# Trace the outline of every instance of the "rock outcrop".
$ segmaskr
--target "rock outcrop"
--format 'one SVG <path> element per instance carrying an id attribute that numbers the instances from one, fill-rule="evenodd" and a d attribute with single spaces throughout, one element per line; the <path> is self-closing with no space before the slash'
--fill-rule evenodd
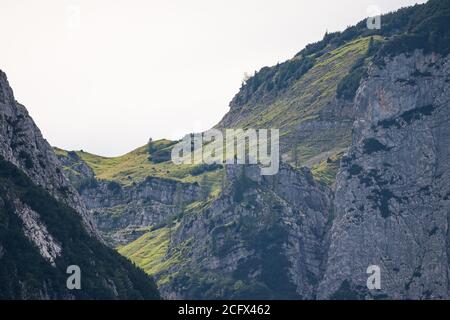
<path id="1" fill-rule="evenodd" d="M 0 155 L 6 160 L 12 163 L 21 169 L 30 177 L 32 181 L 46 190 L 53 196 L 76 210 L 82 216 L 86 226 L 90 233 L 96 234 L 94 224 L 90 215 L 86 209 L 78 194 L 64 175 L 61 169 L 60 164 L 52 148 L 43 137 L 39 129 L 29 115 L 25 107 L 16 101 L 12 90 L 4 72 L 0 71 Z"/>
<path id="2" fill-rule="evenodd" d="M 167 265 L 155 275 L 161 282 L 161 291 L 166 298 L 240 298 L 259 297 L 269 299 L 443 299 L 449 298 L 448 285 L 449 258 L 450 250 L 448 225 L 450 210 L 450 147 L 450 57 L 435 53 L 424 53 L 422 49 L 393 56 L 371 64 L 357 91 L 353 106 L 354 121 L 350 148 L 342 160 L 334 191 L 315 182 L 308 169 L 296 170 L 283 164 L 278 175 L 271 177 L 259 176 L 256 167 L 227 167 L 228 185 L 219 196 L 184 214 L 179 222 L 171 228 L 166 252 L 158 263 Z M 381 290 L 369 290 L 367 286 L 369 266 L 378 266 L 381 271 Z"/>
<path id="3" fill-rule="evenodd" d="M 112 247 L 129 243 L 138 238 L 152 228 L 157 228 L 179 217 L 181 208 L 201 199 L 201 189 L 198 183 L 186 183 L 171 179 L 150 176 L 142 181 L 125 186 L 117 182 L 97 179 L 93 170 L 74 152 L 59 152 L 58 158 L 64 169 L 65 173 L 80 195 L 83 201 L 94 220 L 97 229 L 105 241 Z"/>
<path id="4" fill-rule="evenodd" d="M 12 91 L 3 72 L 0 72 L 0 299 L 159 299 L 159 294 L 153 280 L 103 243 L 100 239 L 90 214 L 76 191 L 64 175 L 62 168 L 53 150 L 43 137 L 24 107 L 15 101 Z M 68 268 L 75 265 L 81 269 L 81 288 L 73 290 L 67 286 Z"/>
<path id="5" fill-rule="evenodd" d="M 354 117 L 352 102 L 337 98 L 336 89 L 339 84 L 350 71 L 355 62 L 364 57 L 370 43 L 370 36 L 351 41 L 343 46 L 337 46 L 323 40 L 323 52 L 303 50 L 293 58 L 280 65 L 263 68 L 244 84 L 239 92 L 230 103 L 230 109 L 215 128 L 221 129 L 244 128 L 268 129 L 275 128 L 280 130 L 280 150 L 283 160 L 296 166 L 311 166 L 346 149 L 351 142 L 351 130 Z M 309 69 L 303 70 L 301 65 L 304 55 L 311 56 Z M 287 78 L 291 79 L 286 83 L 274 85 L 278 80 Z M 302 76 L 292 76 L 299 71 Z"/>
<path id="6" fill-rule="evenodd" d="M 438 54 L 424 54 L 419 49 L 410 54 L 402 54 L 392 58 L 386 58 L 383 66 L 372 65 L 367 79 L 361 84 L 355 103 L 357 117 L 354 126 L 352 143 L 337 179 L 335 201 L 336 218 L 333 223 L 326 273 L 319 291 L 319 298 L 375 298 L 380 297 L 396 299 L 441 299 L 449 297 L 448 284 L 449 255 L 450 251 L 448 224 L 450 209 L 450 57 L 443 57 Z M 371 264 L 381 267 L 381 290 L 368 291 L 366 285 L 367 277 L 366 270 Z"/>
<path id="7" fill-rule="evenodd" d="M 17 214 L 21 219 L 23 226 L 23 232 L 27 239 L 34 243 L 34 245 L 38 248 L 41 255 L 45 259 L 53 266 L 55 266 L 55 259 L 61 255 L 62 251 L 61 244 L 57 242 L 49 232 L 45 224 L 42 223 L 38 213 L 33 210 L 28 206 L 24 204 L 18 199 L 14 199 L 14 206 Z"/>
<path id="8" fill-rule="evenodd" d="M 95 216 L 97 224 L 112 245 L 123 244 L 118 250 L 157 278 L 164 297 L 198 299 L 449 299 L 450 233 L 448 229 L 450 208 L 449 171 L 450 25 L 449 1 L 431 0 L 426 4 L 413 6 L 382 16 L 383 26 L 380 30 L 368 30 L 365 20 L 341 32 L 326 34 L 322 40 L 307 47 L 290 60 L 270 68 L 264 68 L 247 80 L 230 105 L 230 111 L 216 127 L 220 129 L 233 128 L 279 128 L 282 159 L 294 166 L 282 164 L 279 173 L 272 177 L 261 177 L 257 167 L 226 166 L 226 181 L 218 193 L 204 196 L 200 186 L 174 181 L 180 177 L 171 175 L 172 180 L 157 178 L 142 179 L 147 174 L 174 171 L 167 156 L 171 145 L 165 146 L 161 157 L 149 156 L 145 150 L 124 157 L 140 170 L 138 174 L 124 178 L 125 170 L 121 167 L 121 175 L 103 175 L 99 181 L 91 169 L 71 155 L 60 161 L 78 162 L 67 167 L 76 168 L 71 178 Z M 381 269 L 381 290 L 369 290 L 367 270 L 372 265 Z M 308 168 L 298 169 L 302 165 L 311 167 L 331 188 L 316 182 Z M 184 170 L 183 179 L 193 179 L 192 171 Z M 110 170 L 111 160 L 103 161 L 103 165 Z M 139 162 L 128 160 L 140 156 Z M 147 160 L 154 161 L 150 169 Z"/>
<path id="9" fill-rule="evenodd" d="M 181 215 L 180 208 L 201 199 L 200 187 L 196 184 L 178 182 L 173 180 L 149 177 L 143 182 L 129 186 L 122 186 L 113 182 L 98 181 L 80 192 L 82 197 L 93 216 L 98 229 L 111 246 L 123 245 L 136 239 L 151 228 L 161 226 Z"/>
<path id="10" fill-rule="evenodd" d="M 227 166 L 227 187 L 219 197 L 210 201 L 202 207 L 184 215 L 172 233 L 170 243 L 164 260 L 171 260 L 175 255 L 180 262 L 163 272 L 159 276 L 177 275 L 172 280 L 160 287 L 165 297 L 172 298 L 216 299 L 221 298 L 248 299 L 252 298 L 275 299 L 311 299 L 315 297 L 315 289 L 323 271 L 322 261 L 326 250 L 325 241 L 330 220 L 330 212 L 332 193 L 330 189 L 315 182 L 308 169 L 296 170 L 287 165 L 283 165 L 278 175 L 273 177 L 261 176 L 257 166 Z"/>

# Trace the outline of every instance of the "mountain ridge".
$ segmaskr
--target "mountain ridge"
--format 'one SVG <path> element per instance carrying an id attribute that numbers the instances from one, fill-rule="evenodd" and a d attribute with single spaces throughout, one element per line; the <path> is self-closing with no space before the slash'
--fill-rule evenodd
<path id="1" fill-rule="evenodd" d="M 159 294 L 152 279 L 104 244 L 83 201 L 64 174 L 59 162 L 51 147 L 46 141 L 23 105 L 17 103 L 4 73 L 0 71 L 0 298 L 5 299 L 159 299 Z M 71 290 L 66 286 L 67 268 L 76 264 L 81 270 L 81 290 Z"/>
<path id="2" fill-rule="evenodd" d="M 448 299 L 449 242 L 448 225 L 449 206 L 448 149 L 449 71 L 450 1 L 431 0 L 426 4 L 405 8 L 382 16 L 381 30 L 367 30 L 364 20 L 342 32 L 326 34 L 323 40 L 308 46 L 292 59 L 276 66 L 263 68 L 245 83 L 230 105 L 230 111 L 215 128 L 279 127 L 282 131 L 280 143 L 283 162 L 279 174 L 272 177 L 262 177 L 256 166 L 175 166 L 170 163 L 171 142 L 154 141 L 122 157 L 106 158 L 80 152 L 57 151 L 58 157 L 104 235 L 110 236 L 109 243 L 155 278 L 164 298 L 208 299 Z M 370 265 L 379 265 L 385 283 L 380 291 L 367 290 L 367 269 Z"/>

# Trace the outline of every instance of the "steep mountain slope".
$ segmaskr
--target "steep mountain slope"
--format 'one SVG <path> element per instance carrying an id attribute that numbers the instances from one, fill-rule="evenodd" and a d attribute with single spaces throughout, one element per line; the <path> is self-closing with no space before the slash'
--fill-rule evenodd
<path id="1" fill-rule="evenodd" d="M 150 278 L 119 255 L 88 234 L 78 214 L 71 208 L 58 202 L 43 189 L 33 184 L 31 180 L 16 167 L 9 162 L 0 159 L 0 299 L 155 299 L 159 297 L 158 291 Z M 66 269 L 73 264 L 79 266 L 81 271 L 81 290 L 67 290 L 66 283 L 68 276 Z"/>
<path id="2" fill-rule="evenodd" d="M 85 224 L 91 233 L 95 233 L 92 221 L 77 193 L 64 175 L 59 166 L 59 163 L 51 147 L 43 137 L 41 133 L 29 115 L 25 107 L 16 102 L 12 91 L 7 80 L 5 73 L 0 70 L 0 155 L 7 161 L 11 162 L 25 172 L 31 179 L 36 184 L 47 190 L 52 196 L 68 205 L 78 211 L 83 218 Z"/>
<path id="3" fill-rule="evenodd" d="M 331 190 L 315 182 L 308 169 L 297 171 L 289 166 L 283 166 L 276 177 L 261 176 L 259 167 L 254 166 L 244 167 L 236 165 L 227 167 L 227 182 L 225 188 L 219 197 L 209 200 L 201 206 L 186 210 L 180 221 L 149 234 L 124 247 L 119 248 L 119 252 L 129 257 L 148 272 L 155 275 L 159 281 L 160 289 L 166 298 L 209 299 L 312 299 L 315 294 L 315 286 L 323 271 L 321 263 L 325 250 L 324 244 L 327 231 L 327 226 L 330 221 Z M 158 247 L 159 252 L 147 251 L 153 247 Z"/>
<path id="4" fill-rule="evenodd" d="M 368 64 L 382 46 L 383 55 L 400 53 L 408 50 L 408 46 L 432 47 L 434 51 L 445 53 L 449 46 L 445 44 L 447 23 L 446 19 L 447 1 L 432 0 L 424 5 L 418 5 L 383 15 L 381 30 L 369 30 L 364 20 L 342 32 L 326 34 L 321 41 L 309 45 L 290 60 L 272 67 L 264 67 L 244 83 L 230 104 L 230 110 L 216 127 L 221 128 L 277 128 L 281 130 L 281 150 L 285 161 L 310 167 L 331 156 L 339 154 L 349 146 L 351 139 L 351 130 L 354 117 L 354 110 L 352 102 Z M 427 29 L 436 27 L 431 37 Z"/>
<path id="5" fill-rule="evenodd" d="M 360 85 L 355 100 L 356 120 L 354 124 L 352 142 L 348 155 L 343 160 L 336 184 L 335 209 L 336 216 L 330 234 L 330 245 L 326 271 L 318 292 L 320 298 L 336 298 L 445 299 L 449 297 L 448 277 L 449 259 L 448 224 L 450 211 L 448 170 L 449 164 L 450 60 L 450 1 L 430 1 L 418 11 L 408 17 L 408 32 L 394 38 L 381 48 Z M 366 268 L 371 265 L 377 265 L 381 268 L 382 286 L 380 291 L 368 291 L 366 287 Z"/>
<path id="6" fill-rule="evenodd" d="M 173 143 L 166 140 L 152 142 L 153 151 L 149 153 L 149 145 L 139 148 L 123 156 L 115 158 L 108 158 L 96 156 L 85 152 L 69 152 L 56 148 L 56 153 L 66 173 L 80 194 L 95 220 L 97 228 L 108 243 L 114 247 L 120 244 L 127 244 L 152 228 L 166 224 L 180 216 L 184 208 L 219 192 L 222 176 L 222 172 L 218 166 L 204 172 L 201 165 L 173 165 L 169 158 L 162 162 L 155 163 L 153 157 L 160 151 L 168 150 Z"/>
<path id="7" fill-rule="evenodd" d="M 333 50 L 328 51 L 316 59 L 310 58 L 312 67 L 300 77 L 289 84 L 286 88 L 269 90 L 271 79 L 264 79 L 258 90 L 251 94 L 247 92 L 252 83 L 261 77 L 269 77 L 263 73 L 274 73 L 273 78 L 286 77 L 282 74 L 283 68 L 279 66 L 268 69 L 263 69 L 247 82 L 231 103 L 231 108 L 219 124 L 218 128 L 275 128 L 280 129 L 281 143 L 280 147 L 285 160 L 299 164 L 310 165 L 342 151 L 349 145 L 353 120 L 353 110 L 351 104 L 344 100 L 336 98 L 336 91 L 339 83 L 348 74 L 355 62 L 365 56 L 372 38 L 368 37 L 357 39 Z M 285 64 L 294 64 L 286 68 L 296 67 L 295 62 L 303 59 L 301 54 Z M 250 95 L 248 102 L 240 103 L 241 96 Z M 294 161 L 294 153 L 298 153 L 298 159 Z"/>
<path id="8" fill-rule="evenodd" d="M 342 296 L 365 298 L 371 294 L 364 289 L 367 278 L 366 270 L 369 265 L 380 265 L 383 280 L 382 289 L 378 294 L 384 297 L 410 299 L 448 298 L 448 257 L 450 245 L 448 220 L 450 212 L 450 57 L 437 54 L 424 55 L 420 50 L 408 55 L 402 54 L 386 61 L 385 66 L 372 66 L 367 80 L 362 83 L 355 104 L 357 115 L 351 147 L 338 176 L 335 205 L 336 218 L 331 231 L 331 245 L 325 280 L 321 285 L 322 297 L 326 298 L 335 291 Z"/>
<path id="9" fill-rule="evenodd" d="M 258 167 L 229 166 L 199 173 L 190 171 L 185 180 L 200 179 L 200 182 L 188 183 L 178 180 L 159 177 L 150 177 L 129 185 L 120 183 L 116 180 L 99 179 L 95 172 L 102 174 L 104 169 L 98 167 L 100 161 L 115 162 L 119 159 L 105 159 L 96 161 L 92 171 L 87 164 L 98 158 L 81 152 L 73 153 L 57 150 L 58 155 L 65 167 L 65 171 L 73 170 L 78 189 L 94 217 L 98 227 L 111 245 L 119 245 L 118 250 L 157 279 L 160 289 L 166 298 L 286 298 L 314 298 L 315 286 L 323 272 L 322 257 L 326 251 L 325 238 L 331 222 L 330 210 L 332 199 L 331 189 L 314 181 L 309 169 L 295 169 L 288 165 L 283 165 L 279 174 L 272 178 L 260 176 Z M 219 188 L 211 188 L 205 177 L 212 176 Z M 108 167 L 109 172 L 119 172 L 118 167 Z M 279 277 L 272 279 L 272 273 L 279 273 Z M 276 254 L 277 263 L 273 264 L 273 259 Z"/>
<path id="10" fill-rule="evenodd" d="M 66 171 L 74 170 L 74 176 L 87 176 L 81 192 L 104 234 L 112 232 L 112 245 L 121 244 L 118 250 L 156 278 L 164 296 L 168 298 L 284 298 L 288 299 L 343 298 L 448 298 L 448 216 L 449 212 L 448 173 L 448 113 L 450 33 L 450 1 L 432 0 L 426 4 L 400 10 L 382 17 L 382 30 L 368 30 L 365 20 L 343 32 L 327 34 L 322 41 L 308 46 L 292 59 L 276 66 L 263 68 L 245 83 L 230 105 L 230 111 L 216 128 L 280 128 L 282 157 L 289 164 L 282 164 L 279 174 L 273 177 L 260 177 L 257 167 L 196 168 L 172 165 L 166 156 L 170 145 L 159 149 L 148 145 L 120 158 L 103 158 L 81 152 L 74 153 L 58 152 Z M 382 291 L 366 290 L 366 268 L 378 264 L 382 270 Z M 128 227 L 134 234 L 122 236 Z M 308 165 L 312 170 L 298 167 Z"/>
<path id="11" fill-rule="evenodd" d="M 0 71 L 0 273 L 0 299 L 72 299 L 76 298 L 91 299 L 154 299 L 160 297 L 152 280 L 142 272 L 101 242 L 93 225 L 91 217 L 77 193 L 66 178 L 52 149 L 44 139 L 23 106 L 17 103 L 4 73 Z M 81 290 L 67 290 L 66 281 L 69 276 L 66 271 L 70 265 L 78 265 L 81 269 Z"/>
<path id="12" fill-rule="evenodd" d="M 218 168 L 204 173 L 201 165 L 174 165 L 170 160 L 170 149 L 174 142 L 163 140 L 153 142 L 149 145 L 137 149 L 123 156 L 115 158 L 106 158 L 80 151 L 72 152 L 56 149 L 56 153 L 63 164 L 66 175 L 70 177 L 96 219 L 97 227 L 108 242 L 114 246 L 125 243 L 135 239 L 149 228 L 163 224 L 176 216 L 177 200 L 187 206 L 204 198 L 201 194 L 203 188 L 214 197 L 220 192 L 223 182 L 223 171 Z M 337 163 L 350 142 L 351 128 L 353 120 L 351 104 L 344 100 L 338 102 L 335 97 L 337 86 L 358 59 L 364 58 L 369 48 L 375 41 L 369 37 L 354 40 L 317 58 L 315 65 L 293 84 L 287 92 L 277 97 L 263 112 L 260 116 L 265 122 L 240 116 L 235 124 L 239 127 L 248 127 L 251 122 L 253 127 L 263 127 L 270 126 L 282 129 L 281 146 L 292 154 L 291 145 L 300 151 L 297 165 L 308 159 L 311 165 L 318 164 L 314 171 L 315 175 L 331 185 L 338 168 L 325 160 L 331 157 Z M 150 188 L 154 190 L 161 189 L 165 196 L 141 192 Z M 152 181 L 161 181 L 158 186 L 149 186 L 147 176 L 153 177 Z M 252 106 L 247 106 L 251 114 L 258 114 Z M 224 119 L 233 117 L 233 107 Z M 155 162 L 151 159 L 156 155 L 162 160 Z M 172 180 L 172 187 L 167 187 L 167 179 Z M 298 140 L 299 135 L 303 136 L 304 140 Z M 166 152 L 169 156 L 163 157 Z"/>

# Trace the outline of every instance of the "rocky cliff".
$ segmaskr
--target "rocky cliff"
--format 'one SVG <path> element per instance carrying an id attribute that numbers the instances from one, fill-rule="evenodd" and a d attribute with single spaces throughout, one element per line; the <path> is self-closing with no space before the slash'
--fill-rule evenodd
<path id="1" fill-rule="evenodd" d="M 448 222 L 450 211 L 450 128 L 450 58 L 437 54 L 425 54 L 417 50 L 410 54 L 402 54 L 385 60 L 382 66 L 372 65 L 367 79 L 361 83 L 355 103 L 356 116 L 351 147 L 343 162 L 337 179 L 335 201 L 335 218 L 331 232 L 331 242 L 324 281 L 320 284 L 320 298 L 328 298 L 334 294 L 358 298 L 367 298 L 379 296 L 397 299 L 436 299 L 448 298 L 449 237 Z M 377 265 L 381 268 L 382 290 L 370 292 L 366 289 L 367 269 L 371 265 Z"/>
<path id="2" fill-rule="evenodd" d="M 53 150 L 45 140 L 24 107 L 15 101 L 14 96 L 4 73 L 0 71 L 0 299 L 158 299 L 159 294 L 153 281 L 141 271 L 115 252 L 104 245 L 100 240 L 91 216 L 78 194 L 65 177 L 61 166 Z M 77 265 L 81 271 L 81 289 L 71 290 L 65 285 L 69 275 L 66 271 L 70 265 Z"/>
<path id="3" fill-rule="evenodd" d="M 84 189 L 81 194 L 87 206 L 93 215 L 97 227 L 107 241 L 113 246 L 128 243 L 136 239 L 152 227 L 162 226 L 182 215 L 181 208 L 201 199 L 200 187 L 196 184 L 189 184 L 167 179 L 155 178 L 148 178 L 144 181 L 131 186 L 122 186 L 111 182 L 99 181 L 93 186 Z"/>
<path id="4" fill-rule="evenodd" d="M 110 245 L 118 248 L 119 252 L 128 257 L 157 279 L 161 292 L 165 298 L 205 299 L 210 298 L 236 298 L 311 299 L 315 297 L 317 285 L 323 274 L 323 258 L 326 253 L 328 232 L 331 225 L 333 192 L 330 188 L 314 180 L 310 170 L 306 168 L 299 169 L 283 164 L 278 174 L 273 177 L 262 176 L 258 166 L 226 166 L 222 169 L 215 169 L 213 173 L 216 180 L 221 180 L 218 192 L 204 193 L 204 179 L 199 183 L 188 183 L 177 180 L 150 176 L 142 181 L 126 185 L 113 180 L 99 179 L 78 153 L 58 150 L 58 156 L 94 217 L 97 227 Z"/>
<path id="5" fill-rule="evenodd" d="M 287 165 L 283 165 L 278 175 L 274 177 L 261 176 L 257 166 L 244 167 L 236 165 L 227 167 L 227 184 L 221 195 L 185 212 L 181 219 L 168 228 L 169 236 L 161 243 L 164 251 L 157 264 L 166 266 L 156 274 L 164 296 L 168 298 L 213 299 L 250 299 L 254 298 L 271 299 L 312 299 L 315 295 L 315 289 L 323 271 L 322 261 L 326 250 L 325 243 L 329 227 L 332 193 L 329 188 L 315 182 L 309 170 L 305 169 L 298 171 Z M 133 260 L 145 251 L 146 241 L 136 242 L 122 248 L 118 251 L 127 255 Z M 147 243 L 157 244 L 150 238 Z M 148 258 L 151 263 L 154 256 Z M 150 269 L 157 270 L 150 264 Z"/>
<path id="6" fill-rule="evenodd" d="M 276 128 L 280 130 L 280 148 L 283 160 L 296 166 L 306 166 L 310 167 L 334 155 L 339 154 L 347 148 L 351 140 L 351 129 L 354 117 L 352 104 L 347 100 L 336 97 L 336 90 L 339 84 L 350 71 L 357 60 L 365 58 L 371 39 L 371 37 L 362 37 L 341 45 L 330 43 L 325 43 L 321 51 L 301 52 L 293 58 L 280 65 L 269 68 L 263 68 L 245 83 L 230 104 L 230 110 L 216 127 L 221 129 L 240 128 Z M 276 85 L 280 78 L 287 78 L 291 80 Z M 302 67 L 306 59 L 308 67 Z"/>
<path id="7" fill-rule="evenodd" d="M 381 30 L 368 30 L 364 21 L 342 32 L 326 34 L 324 39 L 307 47 L 285 63 L 262 69 L 244 83 L 230 105 L 230 111 L 216 128 L 280 128 L 282 157 L 285 162 L 275 177 L 262 177 L 254 166 L 229 166 L 209 172 L 195 168 L 173 165 L 166 156 L 172 143 L 163 142 L 157 158 L 148 145 L 119 158 L 104 158 L 81 152 L 60 155 L 61 161 L 96 218 L 97 225 L 119 251 L 156 278 L 164 297 L 196 299 L 216 298 L 233 299 L 257 298 L 266 299 L 413 299 L 448 298 L 448 267 L 449 163 L 449 100 L 450 6 L 448 1 L 432 0 L 425 4 L 403 9 L 382 17 L 383 24 Z M 367 267 L 374 265 L 381 268 L 381 290 L 367 290 Z M 204 192 L 209 178 L 215 181 L 215 192 Z"/>
<path id="8" fill-rule="evenodd" d="M 97 229 L 108 244 L 113 247 L 129 243 L 153 228 L 162 226 L 181 216 L 183 207 L 201 200 L 201 189 L 198 183 L 189 183 L 167 178 L 148 176 L 141 181 L 134 181 L 128 185 L 112 180 L 99 179 L 89 165 L 75 152 L 67 152 L 57 148 L 57 156 L 63 167 L 65 173 L 80 194 L 88 210 L 93 217 Z"/>
<path id="9" fill-rule="evenodd" d="M 25 172 L 35 184 L 39 185 L 49 192 L 52 196 L 73 208 L 81 215 L 87 228 L 92 234 L 96 233 L 91 217 L 88 213 L 83 203 L 69 181 L 64 175 L 62 171 L 58 160 L 52 148 L 43 137 L 39 129 L 29 115 L 25 107 L 16 101 L 12 90 L 8 83 L 7 78 L 4 72 L 0 71 L 0 155 L 7 161 L 11 162 Z"/>

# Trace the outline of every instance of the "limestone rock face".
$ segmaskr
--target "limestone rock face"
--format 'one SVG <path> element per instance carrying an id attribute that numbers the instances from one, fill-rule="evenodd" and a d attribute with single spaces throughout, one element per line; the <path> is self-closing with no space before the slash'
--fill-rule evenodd
<path id="1" fill-rule="evenodd" d="M 103 243 L 94 226 L 93 220 L 77 192 L 64 175 L 61 165 L 53 150 L 43 137 L 24 107 L 16 102 L 4 73 L 0 73 L 0 299 L 159 299 L 159 294 L 153 280 Z M 82 290 L 71 290 L 67 286 L 67 268 L 73 265 L 79 266 L 81 272 Z"/>
<path id="2" fill-rule="evenodd" d="M 290 165 L 282 164 L 276 176 L 262 176 L 259 167 L 234 165 L 225 167 L 224 181 L 220 195 L 204 199 L 202 189 L 197 183 L 186 183 L 162 178 L 150 177 L 141 182 L 125 186 L 111 181 L 97 180 L 76 155 L 68 153 L 59 155 L 61 163 L 77 172 L 71 178 L 78 189 L 86 205 L 94 216 L 97 228 L 110 246 L 128 245 L 151 230 L 166 230 L 169 234 L 168 239 L 158 244 L 164 251 L 160 261 L 147 260 L 164 266 L 155 276 L 159 281 L 159 287 L 164 298 L 172 299 L 177 298 L 199 299 L 214 298 L 250 298 L 257 296 L 264 298 L 297 299 L 313 299 L 316 295 L 317 284 L 323 274 L 324 267 L 323 263 L 328 243 L 333 193 L 331 189 L 315 181 L 309 169 L 294 169 Z"/>
<path id="3" fill-rule="evenodd" d="M 385 59 L 383 64 L 371 64 L 353 103 L 335 100 L 323 111 L 354 119 L 350 148 L 342 161 L 334 190 L 314 181 L 309 169 L 296 169 L 283 163 L 277 176 L 261 176 L 257 166 L 226 166 L 226 182 L 220 195 L 206 200 L 201 197 L 201 188 L 197 185 L 150 177 L 143 182 L 124 187 L 107 181 L 97 181 L 89 167 L 81 165 L 77 170 L 87 181 L 96 180 L 79 191 L 95 218 L 96 224 L 111 246 L 130 243 L 150 229 L 156 230 L 170 219 L 178 221 L 170 231 L 166 252 L 155 262 L 162 266 L 154 276 L 160 281 L 160 290 L 165 298 L 205 299 L 210 298 L 242 299 L 260 297 L 266 299 L 381 299 L 413 299 L 448 298 L 448 257 L 450 253 L 448 222 L 450 210 L 450 128 L 450 58 L 417 51 Z M 367 290 L 368 267 L 375 265 L 381 268 L 381 290 Z M 306 140 L 310 133 L 322 131 L 320 124 L 307 123 L 298 128 Z M 176 200 L 181 197 L 184 203 L 200 203 L 180 214 Z M 346 127 L 346 123 L 330 122 L 322 128 L 327 131 L 330 125 Z"/>
<path id="4" fill-rule="evenodd" d="M 96 234 L 93 221 L 77 193 L 70 183 L 64 175 L 61 169 L 60 164 L 51 147 L 43 137 L 39 129 L 29 115 L 25 107 L 16 101 L 12 90 L 7 80 L 6 74 L 0 71 L 0 155 L 7 161 L 12 163 L 22 170 L 31 178 L 33 182 L 42 187 L 58 200 L 63 202 L 76 210 L 82 216 L 87 229 L 93 234 Z"/>
<path id="5" fill-rule="evenodd" d="M 331 230 L 329 251 L 324 278 L 319 287 L 319 298 L 375 298 L 410 299 L 449 298 L 448 259 L 450 253 L 448 223 L 450 205 L 450 58 L 434 54 L 424 55 L 420 50 L 408 55 L 403 54 L 385 60 L 385 66 L 371 65 L 367 79 L 360 86 L 355 103 L 356 120 L 354 124 L 352 143 L 347 156 L 343 161 L 337 178 L 334 209 L 336 216 Z M 369 291 L 366 286 L 367 277 L 366 270 L 371 264 L 381 267 L 381 290 Z"/>
<path id="6" fill-rule="evenodd" d="M 61 255 L 62 251 L 61 244 L 59 244 L 49 232 L 45 224 L 40 221 L 39 214 L 17 199 L 14 202 L 16 213 L 20 218 L 23 224 L 23 231 L 25 236 L 36 245 L 43 257 L 55 267 L 55 259 Z"/>
<path id="7" fill-rule="evenodd" d="M 166 223 L 180 214 L 178 205 L 189 204 L 201 198 L 200 188 L 197 184 L 183 183 L 167 179 L 153 178 L 148 178 L 144 181 L 130 186 L 121 186 L 112 182 L 98 181 L 92 186 L 81 191 L 81 195 L 91 213 L 92 213 L 97 227 L 107 242 L 112 246 L 128 243 L 136 239 L 144 233 L 151 227 L 157 227 Z"/>
<path id="8" fill-rule="evenodd" d="M 171 298 L 248 298 L 262 297 L 266 299 L 312 299 L 315 295 L 315 289 L 322 273 L 322 260 L 325 253 L 325 247 L 332 193 L 330 189 L 315 182 L 308 168 L 297 171 L 286 165 L 282 165 L 279 174 L 274 177 L 261 176 L 257 166 L 227 166 L 228 185 L 219 198 L 213 200 L 195 213 L 184 215 L 180 225 L 172 235 L 166 260 L 180 255 L 183 263 L 175 265 L 164 273 L 177 275 L 176 279 L 160 287 L 164 296 Z"/>
<path id="9" fill-rule="evenodd" d="M 94 220 L 96 228 L 100 233 L 103 239 L 112 247 L 129 243 L 137 238 L 152 228 L 156 228 L 167 223 L 180 215 L 181 205 L 186 206 L 201 199 L 201 189 L 198 183 L 185 183 L 175 180 L 149 176 L 144 181 L 138 182 L 125 186 L 116 182 L 97 179 L 92 169 L 74 152 L 63 152 L 58 154 L 58 159 L 65 169 L 65 173 L 75 188 L 76 188 Z"/>
<path id="10" fill-rule="evenodd" d="M 440 299 L 449 298 L 448 285 L 450 247 L 448 225 L 450 209 L 450 58 L 416 51 L 384 59 L 384 63 L 371 63 L 353 102 L 334 99 L 322 112 L 322 118 L 330 121 L 304 123 L 297 128 L 297 136 L 306 141 L 321 131 L 336 127 L 336 132 L 347 132 L 348 122 L 353 122 L 349 149 L 344 157 L 333 189 L 318 183 L 307 168 L 297 169 L 282 163 L 278 175 L 261 177 L 258 166 L 227 166 L 225 183 L 219 195 L 208 199 L 202 199 L 200 185 L 150 177 L 142 182 L 123 187 L 113 182 L 96 180 L 91 169 L 73 154 L 59 160 L 79 173 L 70 178 L 78 188 L 100 231 L 111 246 L 131 243 L 150 230 L 163 230 L 164 241 L 158 242 L 164 252 L 155 260 L 150 260 L 164 298 L 206 299 L 211 298 L 238 299 L 256 298 L 271 299 Z M 378 266 L 381 271 L 381 290 L 368 290 L 368 266 Z M 335 136 L 336 141 L 348 141 L 346 134 Z M 192 205 L 180 211 L 179 203 Z"/>

